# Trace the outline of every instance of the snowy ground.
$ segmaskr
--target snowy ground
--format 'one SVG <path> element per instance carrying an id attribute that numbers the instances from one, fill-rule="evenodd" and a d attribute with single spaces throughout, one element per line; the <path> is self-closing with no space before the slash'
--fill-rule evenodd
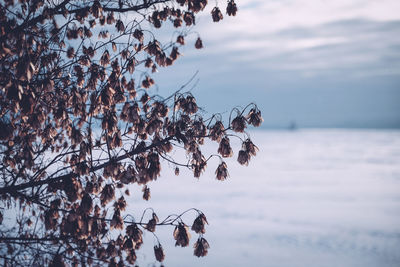
<path id="1" fill-rule="evenodd" d="M 205 235 L 211 246 L 208 256 L 200 259 L 194 257 L 192 248 L 175 247 L 172 235 L 173 228 L 161 228 L 157 231 L 166 252 L 165 266 L 175 267 L 186 266 L 291 266 L 333 266 L 351 267 L 362 266 L 400 266 L 400 131 L 368 130 L 300 130 L 295 132 L 277 131 L 256 131 L 252 133 L 253 142 L 259 146 L 260 152 L 250 163 L 249 167 L 242 167 L 233 160 L 228 162 L 230 177 L 225 183 L 215 180 L 214 171 L 219 160 L 209 164 L 208 172 L 198 180 L 185 171 L 179 177 L 173 176 L 173 169 L 165 167 L 158 181 L 150 185 L 152 197 L 148 203 L 140 200 L 139 190 L 133 190 L 129 205 L 135 215 L 147 207 L 153 207 L 160 218 L 194 207 L 198 208 L 206 214 L 210 224 Z M 138 252 L 138 263 L 142 266 L 151 266 L 155 261 L 152 254 L 153 236 L 147 233 L 145 247 Z M 186 218 L 190 224 L 194 217 L 189 214 Z M 196 235 L 192 235 L 191 247 L 196 239 Z"/>

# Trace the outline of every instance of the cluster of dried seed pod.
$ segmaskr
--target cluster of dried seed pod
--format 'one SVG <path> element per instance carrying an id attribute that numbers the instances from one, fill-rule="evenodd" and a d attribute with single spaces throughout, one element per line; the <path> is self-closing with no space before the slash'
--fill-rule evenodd
<path id="1" fill-rule="evenodd" d="M 136 251 L 141 248 L 143 231 L 155 232 L 159 225 L 175 226 L 173 235 L 177 246 L 188 247 L 190 242 L 190 229 L 200 235 L 194 246 L 194 254 L 199 257 L 207 254 L 209 246 L 203 236 L 207 222 L 205 215 L 199 211 L 191 227 L 178 218 L 172 221 L 160 221 L 154 211 L 147 222 L 140 220 L 128 212 L 130 186 L 135 184 L 143 188 L 143 200 L 150 200 L 149 183 L 159 178 L 163 159 L 175 166 L 174 174 L 179 175 L 181 168 L 189 168 L 196 179 L 200 177 L 212 157 L 206 157 L 201 148 L 207 138 L 218 143 L 218 153 L 223 157 L 230 157 L 234 154 L 229 139 L 232 134 L 244 133 L 248 125 L 259 126 L 262 120 L 260 111 L 253 105 L 248 115 L 239 115 L 226 126 L 213 115 L 209 121 L 191 93 L 180 91 L 166 99 L 156 95 L 153 74 L 160 68 L 171 66 L 181 57 L 182 46 L 189 43 L 197 49 L 205 47 L 199 35 L 193 41 L 188 31 L 196 22 L 196 15 L 208 5 L 208 0 L 186 0 L 166 1 L 160 0 L 128 2 L 112 0 L 78 1 L 8 0 L 0 3 L 0 167 L 2 173 L 0 180 L 0 214 L 0 236 L 22 237 L 18 242 L 6 242 L 6 249 L 0 251 L 0 258 L 15 258 L 15 264 L 20 265 L 38 255 L 40 264 L 56 266 L 99 263 L 117 266 L 136 263 Z M 21 207 L 21 211 L 15 219 L 19 233 L 2 225 L 6 207 Z M 169 23 L 175 27 L 173 41 L 166 43 L 157 40 L 153 31 Z M 258 149 L 248 139 L 243 144 L 238 161 L 245 166 Z M 218 180 L 228 179 L 227 163 L 221 161 L 215 173 Z M 229 16 L 236 16 L 237 8 L 234 0 L 228 0 L 226 12 Z M 156 260 L 162 262 L 166 256 L 159 242 L 154 248 Z M 215 6 L 210 17 L 216 22 L 224 18 L 220 8 Z M 187 156 L 188 162 L 179 162 L 174 158 L 175 152 L 183 149 Z M 32 244 L 44 253 L 39 255 Z"/>

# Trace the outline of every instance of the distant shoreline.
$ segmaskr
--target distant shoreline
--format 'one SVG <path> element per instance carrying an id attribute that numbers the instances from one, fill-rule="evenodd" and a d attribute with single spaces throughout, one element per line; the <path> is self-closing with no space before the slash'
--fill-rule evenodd
<path id="1" fill-rule="evenodd" d="M 305 127 L 298 126 L 294 129 L 288 127 L 284 127 L 278 126 L 280 127 L 268 126 L 261 127 L 253 130 L 252 131 L 278 130 L 276 131 L 293 131 L 293 132 L 301 130 L 367 130 L 365 131 L 372 130 L 380 130 L 385 131 L 387 130 L 400 131 L 400 127 L 339 127 L 341 126 L 333 127 L 324 127 L 304 126 Z"/>

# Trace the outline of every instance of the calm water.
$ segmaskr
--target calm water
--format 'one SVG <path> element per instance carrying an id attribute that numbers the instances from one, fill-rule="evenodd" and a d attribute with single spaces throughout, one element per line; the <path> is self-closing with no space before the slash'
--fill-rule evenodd
<path id="1" fill-rule="evenodd" d="M 400 131 L 348 130 L 301 130 L 293 132 L 275 131 L 258 131 L 252 133 L 253 142 L 259 146 L 260 152 L 250 163 L 249 167 L 242 167 L 233 160 L 227 162 L 231 172 L 229 180 L 222 182 L 215 180 L 214 172 L 219 160 L 209 163 L 208 171 L 198 181 L 187 172 L 182 171 L 179 177 L 174 176 L 172 167 L 165 167 L 162 175 L 156 183 L 150 185 L 152 197 L 149 202 L 140 201 L 140 189 L 133 190 L 130 204 L 132 213 L 137 214 L 146 207 L 153 207 L 160 218 L 194 207 L 198 208 L 206 214 L 210 224 L 204 237 L 209 241 L 211 247 L 207 257 L 199 259 L 193 256 L 192 246 L 197 237 L 192 235 L 190 248 L 174 247 L 173 228 L 163 227 L 158 230 L 159 237 L 166 252 L 165 266 L 333 266 L 400 266 Z M 151 266 L 155 260 L 151 252 L 155 237 L 147 233 L 145 246 L 138 254 L 138 263 L 147 263 L 140 266 Z M 188 214 L 185 218 L 191 223 L 195 214 Z M 216 146 L 206 148 L 215 154 Z"/>

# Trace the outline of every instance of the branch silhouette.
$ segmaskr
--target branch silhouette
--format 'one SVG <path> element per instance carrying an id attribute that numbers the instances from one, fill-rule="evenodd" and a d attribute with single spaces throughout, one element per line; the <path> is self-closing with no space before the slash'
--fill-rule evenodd
<path id="1" fill-rule="evenodd" d="M 262 122 L 261 112 L 254 103 L 231 112 L 228 123 L 223 123 L 221 114 L 211 114 L 205 118 L 206 111 L 199 109 L 195 96 L 185 87 L 196 86 L 195 75 L 173 94 L 163 99 L 154 88 L 153 73 L 172 65 L 180 58 L 182 47 L 190 43 L 197 49 L 204 48 L 199 34 L 192 40 L 191 30 L 199 13 L 205 11 L 208 0 L 109 0 L 19 1 L 7 0 L 0 3 L 0 245 L 0 264 L 14 266 L 50 266 L 85 265 L 132 266 L 138 264 L 136 253 L 145 241 L 144 231 L 154 235 L 154 260 L 162 263 L 166 257 L 157 232 L 158 227 L 171 227 L 176 246 L 188 247 L 193 233 L 198 236 L 194 244 L 193 254 L 198 257 L 206 256 L 210 246 L 205 238 L 207 219 L 203 212 L 194 208 L 159 219 L 155 210 L 149 208 L 138 214 L 132 214 L 127 200 L 134 185 L 142 188 L 143 201 L 151 199 L 150 183 L 161 176 L 162 162 L 166 162 L 175 169 L 175 174 L 179 175 L 179 168 L 188 168 L 196 179 L 203 174 L 210 160 L 216 159 L 220 161 L 214 177 L 221 181 L 228 178 L 228 168 L 223 159 L 234 156 L 229 137 L 238 137 L 242 144 L 237 160 L 242 165 L 247 165 L 251 157 L 256 155 L 257 149 L 246 130 L 250 126 L 258 127 Z M 174 27 L 171 42 L 159 42 L 157 29 L 169 24 Z M 206 139 L 217 148 L 218 154 L 206 155 L 201 151 Z M 238 8 L 233 0 L 226 2 L 226 14 L 233 17 Z M 218 23 L 224 16 L 218 6 L 211 10 L 211 18 Z M 174 152 L 180 150 L 186 154 L 187 163 L 179 163 Z"/>

